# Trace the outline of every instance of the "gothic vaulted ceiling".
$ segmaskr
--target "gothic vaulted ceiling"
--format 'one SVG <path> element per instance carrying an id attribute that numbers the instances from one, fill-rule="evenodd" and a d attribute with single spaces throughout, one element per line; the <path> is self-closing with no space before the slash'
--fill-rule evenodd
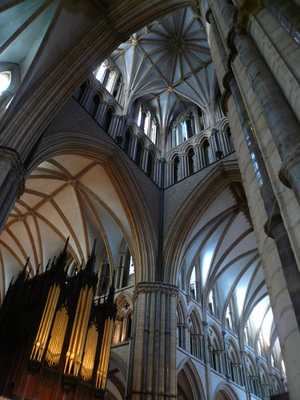
<path id="1" fill-rule="evenodd" d="M 111 58 L 120 70 L 124 78 L 125 100 L 124 107 L 126 111 L 135 100 L 146 101 L 156 114 L 162 130 L 167 129 L 174 116 L 185 109 L 186 103 L 195 103 L 204 110 L 208 110 L 211 106 L 215 91 L 215 75 L 211 60 L 205 29 L 200 18 L 189 6 L 159 20 L 154 22 L 131 36 L 130 40 L 124 43 L 112 53 Z"/>
<path id="2" fill-rule="evenodd" d="M 243 195 L 238 186 L 234 185 L 221 193 L 208 207 L 190 232 L 184 259 L 182 271 L 187 280 L 191 279 L 200 282 L 201 288 L 202 301 L 206 302 L 210 292 L 216 288 L 218 308 L 221 319 L 225 321 L 227 308 L 232 298 L 236 306 L 237 326 L 242 335 L 246 324 L 250 320 L 256 340 L 261 332 L 267 346 L 274 342 L 276 336 L 274 331 L 273 318 L 261 263 L 259 257 L 254 233 L 252 228 L 241 204 L 243 204 Z M 192 271 L 195 266 L 194 278 Z"/>
<path id="3" fill-rule="evenodd" d="M 69 237 L 69 249 L 73 258 L 78 265 L 85 261 L 90 253 L 94 239 L 97 238 L 96 251 L 98 263 L 109 261 L 111 265 L 117 265 L 120 245 L 124 237 L 129 241 L 131 233 L 128 220 L 118 195 L 103 167 L 95 161 L 83 157 L 71 155 L 58 156 L 43 163 L 27 178 L 25 192 L 17 202 L 9 217 L 4 230 L 0 236 L 0 290 L 2 297 L 11 280 L 21 269 L 29 256 L 29 267 L 33 274 L 39 269 L 43 271 L 50 257 L 56 256 L 63 247 L 65 240 Z"/>

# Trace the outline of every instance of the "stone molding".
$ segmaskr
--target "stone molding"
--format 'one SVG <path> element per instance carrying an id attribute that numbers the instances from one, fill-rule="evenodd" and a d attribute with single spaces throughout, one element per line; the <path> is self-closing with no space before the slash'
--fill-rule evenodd
<path id="1" fill-rule="evenodd" d="M 161 292 L 167 294 L 171 296 L 178 296 L 178 294 L 179 290 L 177 286 L 170 284 L 159 282 L 140 282 L 136 287 L 134 297 L 136 299 L 140 293 L 148 293 Z"/>

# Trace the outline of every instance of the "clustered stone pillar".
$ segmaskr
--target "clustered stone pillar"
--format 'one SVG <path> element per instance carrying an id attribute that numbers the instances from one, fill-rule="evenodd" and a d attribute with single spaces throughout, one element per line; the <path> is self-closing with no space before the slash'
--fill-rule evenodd
<path id="1" fill-rule="evenodd" d="M 24 178 L 25 172 L 22 163 L 18 154 L 15 150 L 4 147 L 0 147 L 0 231 L 3 227 L 7 217 L 17 198 L 23 193 L 24 189 Z"/>
<path id="2" fill-rule="evenodd" d="M 260 194 L 264 211 L 260 213 L 266 215 L 265 232 L 273 241 L 269 239 L 260 231 L 263 223 L 257 221 L 256 215 L 252 215 L 257 235 L 258 243 L 264 264 L 266 281 L 269 291 L 274 316 L 286 366 L 290 398 L 294 400 L 298 399 L 299 390 L 300 366 L 299 358 L 295 351 L 300 345 L 300 274 L 291 244 L 289 239 L 263 158 L 256 140 L 256 136 L 252 127 L 236 80 L 234 76 L 239 71 L 231 70 L 232 63 L 226 62 L 226 54 L 213 14 L 208 14 L 209 20 L 218 55 L 229 67 L 229 71 L 223 80 L 229 118 L 235 140 L 241 171 L 243 176 L 250 207 L 253 209 L 252 199 L 249 193 L 253 191 L 254 182 Z M 297 124 L 287 102 L 278 91 L 278 86 L 271 74 L 266 68 L 264 61 L 247 35 L 241 35 L 232 30 L 231 44 L 234 44 L 231 56 L 236 54 L 244 60 L 244 66 L 252 84 L 252 88 L 264 112 L 275 142 L 281 155 L 285 152 L 297 152 L 297 145 L 296 128 Z M 249 163 L 253 165 L 256 182 L 249 177 L 245 168 L 245 160 L 240 160 L 244 153 L 240 151 L 243 146 L 248 148 Z M 297 162 L 292 177 L 294 191 L 297 195 Z M 230 15 L 231 5 L 223 5 L 228 10 L 222 10 L 224 15 Z M 274 124 L 276 120 L 280 120 L 279 129 Z M 285 128 L 289 132 L 279 132 Z M 291 119 L 285 123 L 286 117 Z"/>
<path id="3" fill-rule="evenodd" d="M 130 352 L 130 361 L 131 369 L 128 374 L 127 397 L 128 400 L 155 399 L 177 399 L 176 362 L 176 313 L 178 290 L 176 286 L 158 282 L 150 282 L 137 284 L 135 295 L 135 313 L 133 329 Z"/>

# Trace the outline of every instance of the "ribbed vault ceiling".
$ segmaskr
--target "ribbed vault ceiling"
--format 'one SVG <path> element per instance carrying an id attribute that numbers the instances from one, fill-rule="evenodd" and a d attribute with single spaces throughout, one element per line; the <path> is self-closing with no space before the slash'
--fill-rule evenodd
<path id="1" fill-rule="evenodd" d="M 97 239 L 96 253 L 99 264 L 104 261 L 109 261 L 111 265 L 117 265 L 120 246 L 125 236 L 130 241 L 131 233 L 128 220 L 118 195 L 104 168 L 98 162 L 79 156 L 66 155 L 56 157 L 40 165 L 27 179 L 25 192 L 17 202 L 9 217 L 5 228 L 0 237 L 1 295 L 5 293 L 11 279 L 24 265 L 27 257 L 31 258 L 29 264 L 32 273 L 36 273 L 39 268 L 44 268 L 49 258 L 56 256 L 62 248 L 67 237 L 70 237 L 69 250 L 75 261 L 79 265 L 86 260 L 91 250 L 93 239 Z"/>
<path id="2" fill-rule="evenodd" d="M 135 100 L 148 101 L 151 107 L 157 114 L 162 129 L 167 128 L 170 122 L 184 107 L 184 102 L 192 102 L 204 109 L 209 109 L 215 90 L 215 75 L 211 60 L 205 29 L 199 17 L 190 7 L 180 10 L 155 22 L 136 33 L 111 54 L 111 58 L 118 67 L 123 75 L 125 91 L 125 112 Z"/>
<path id="3" fill-rule="evenodd" d="M 210 291 L 215 288 L 218 295 L 217 301 L 221 318 L 225 321 L 226 311 L 231 298 L 237 306 L 238 328 L 243 336 L 245 324 L 250 320 L 256 339 L 262 330 L 267 345 L 273 342 L 274 327 L 272 313 L 269 316 L 270 305 L 261 264 L 258 253 L 254 233 L 243 207 L 243 192 L 234 184 L 231 189 L 227 189 L 210 204 L 191 231 L 187 243 L 187 248 L 183 264 L 182 272 L 189 279 L 193 266 L 197 270 L 196 277 L 201 283 L 201 289 L 202 301 L 206 302 Z"/>

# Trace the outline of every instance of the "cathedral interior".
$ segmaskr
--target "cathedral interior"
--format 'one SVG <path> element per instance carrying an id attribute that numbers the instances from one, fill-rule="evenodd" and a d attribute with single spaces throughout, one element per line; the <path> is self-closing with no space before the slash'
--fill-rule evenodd
<path id="1" fill-rule="evenodd" d="M 300 0 L 1 0 L 0 9 L 0 399 L 19 400 L 88 400 L 96 398 L 113 400 L 300 400 Z"/>

